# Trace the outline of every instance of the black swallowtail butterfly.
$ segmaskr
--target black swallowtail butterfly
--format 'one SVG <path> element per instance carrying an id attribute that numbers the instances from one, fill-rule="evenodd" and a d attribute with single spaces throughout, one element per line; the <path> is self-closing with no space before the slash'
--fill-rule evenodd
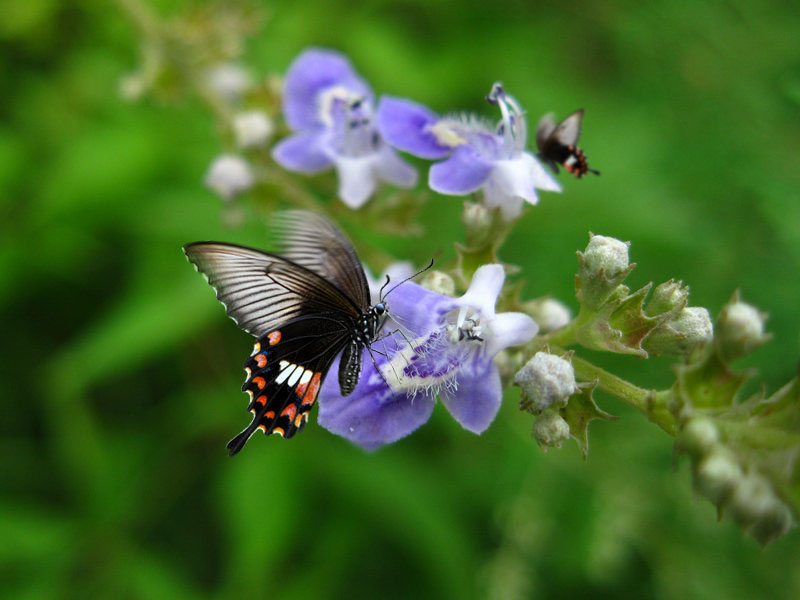
<path id="1" fill-rule="evenodd" d="M 320 215 L 304 211 L 287 211 L 276 218 L 285 251 L 280 255 L 231 244 L 215 242 L 195 242 L 184 247 L 185 255 L 207 279 L 229 316 L 245 331 L 257 338 L 253 352 L 244 365 L 247 376 L 242 388 L 250 397 L 249 410 L 253 415 L 252 423 L 226 445 L 231 456 L 239 452 L 257 429 L 289 438 L 303 430 L 322 383 L 335 357 L 343 351 L 338 374 L 341 394 L 346 396 L 353 391 L 360 377 L 362 350 L 374 341 L 386 317 L 387 307 L 383 299 L 371 307 L 369 286 L 361 263 L 351 243 L 337 227 Z"/>
<path id="2" fill-rule="evenodd" d="M 577 147 L 584 112 L 582 108 L 570 115 L 557 125 L 552 114 L 548 114 L 542 117 L 537 125 L 536 138 L 538 150 L 538 156 L 558 174 L 558 163 L 576 177 L 581 178 L 588 172 L 599 175 L 598 171 L 589 168 L 583 151 Z"/>

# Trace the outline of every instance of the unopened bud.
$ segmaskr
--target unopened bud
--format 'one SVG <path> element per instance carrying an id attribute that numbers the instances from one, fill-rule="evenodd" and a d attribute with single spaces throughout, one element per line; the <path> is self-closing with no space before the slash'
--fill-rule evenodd
<path id="1" fill-rule="evenodd" d="M 689 288 L 680 282 L 672 279 L 657 286 L 650 301 L 647 306 L 646 313 L 650 316 L 654 316 L 661 315 L 668 312 L 677 311 L 687 306 L 689 294 Z"/>
<path id="2" fill-rule="evenodd" d="M 717 337 L 718 347 L 723 359 L 730 361 L 745 355 L 765 343 L 771 337 L 763 331 L 767 315 L 751 305 L 739 300 L 737 292 L 732 301 L 724 307 L 720 315 L 717 326 Z"/>
<path id="3" fill-rule="evenodd" d="M 680 448 L 688 452 L 698 459 L 710 453 L 712 449 L 719 441 L 719 433 L 717 428 L 712 419 L 705 417 L 692 417 L 685 425 L 678 439 L 678 444 Z"/>
<path id="4" fill-rule="evenodd" d="M 557 356 L 544 352 L 537 352 L 518 372 L 513 381 L 521 388 L 523 399 L 523 407 L 534 413 L 539 413 L 550 407 L 565 407 L 569 397 L 578 391 L 573 368 L 569 361 Z"/>
<path id="5" fill-rule="evenodd" d="M 234 63 L 224 63 L 216 66 L 209 70 L 206 77 L 206 82 L 209 89 L 221 97 L 229 101 L 237 101 L 241 95 L 249 89 L 252 83 L 249 75 L 243 67 Z"/>
<path id="6" fill-rule="evenodd" d="M 455 283 L 452 277 L 441 271 L 430 271 L 421 279 L 420 284 L 421 286 L 440 295 L 451 296 L 455 296 Z"/>
<path id="7" fill-rule="evenodd" d="M 531 316 L 539 326 L 540 333 L 547 333 L 561 328 L 567 325 L 570 321 L 572 317 L 571 313 L 568 307 L 555 299 L 546 298 L 539 300 L 535 300 L 525 303 L 525 312 Z"/>
<path id="8" fill-rule="evenodd" d="M 233 155 L 219 155 L 212 163 L 208 170 L 204 180 L 206 185 L 226 200 L 230 200 L 237 195 L 250 189 L 254 183 L 254 175 L 248 162 L 239 156 Z"/>
<path id="9" fill-rule="evenodd" d="M 674 320 L 663 323 L 651 332 L 644 340 L 643 347 L 650 353 L 657 355 L 680 355 L 687 354 L 697 345 L 711 340 L 713 336 L 713 326 L 707 309 L 700 307 L 688 307 L 681 310 Z"/>
<path id="10" fill-rule="evenodd" d="M 713 504 L 718 505 L 732 494 L 742 479 L 743 472 L 735 457 L 729 451 L 722 447 L 717 447 L 700 462 L 697 467 L 695 484 L 698 491 L 709 499 Z"/>
<path id="11" fill-rule="evenodd" d="M 596 275 L 603 271 L 608 278 L 614 278 L 624 273 L 629 268 L 629 242 L 623 242 L 614 238 L 600 235 L 593 235 L 583 254 L 586 270 L 591 275 Z"/>
<path id="12" fill-rule="evenodd" d="M 238 146 L 243 149 L 264 146 L 272 135 L 274 131 L 274 126 L 271 120 L 264 112 L 255 110 L 240 113 L 234 117 L 233 124 L 234 135 Z"/>
<path id="13" fill-rule="evenodd" d="M 614 238 L 598 235 L 592 235 L 584 253 L 578 252 L 580 264 L 576 280 L 576 292 L 579 300 L 590 308 L 597 309 L 624 280 L 633 268 L 629 263 L 629 242 L 623 242 Z"/>
<path id="14" fill-rule="evenodd" d="M 488 234 L 492 227 L 493 220 L 491 211 L 482 203 L 469 202 L 465 202 L 462 216 L 462 220 L 470 237 L 476 239 L 482 239 Z"/>
<path id="15" fill-rule="evenodd" d="M 556 411 L 547 411 L 536 416 L 533 427 L 533 435 L 538 444 L 544 449 L 553 448 L 560 448 L 562 443 L 570 438 L 570 429 L 568 424 L 562 416 Z"/>

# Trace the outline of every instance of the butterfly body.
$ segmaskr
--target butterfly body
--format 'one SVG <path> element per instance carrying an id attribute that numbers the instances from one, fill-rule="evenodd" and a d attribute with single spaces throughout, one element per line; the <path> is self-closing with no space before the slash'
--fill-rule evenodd
<path id="1" fill-rule="evenodd" d="M 287 439 L 303 430 L 322 383 L 336 356 L 342 353 L 339 369 L 339 382 L 342 395 L 352 393 L 360 378 L 362 353 L 377 337 L 388 309 L 383 301 L 371 306 L 369 289 L 363 268 L 351 244 L 335 226 L 319 215 L 302 211 L 291 211 L 283 215 L 281 223 L 286 251 L 280 255 L 236 245 L 216 242 L 200 242 L 187 245 L 184 250 L 189 259 L 207 278 L 230 317 L 243 329 L 257 338 L 253 352 L 244 365 L 247 377 L 241 389 L 251 397 L 248 409 L 253 416 L 250 425 L 228 443 L 230 455 L 238 453 L 257 429 L 266 434 L 276 433 Z"/>
<path id="2" fill-rule="evenodd" d="M 571 114 L 560 123 L 556 125 L 552 114 L 544 115 L 537 126 L 536 138 L 539 157 L 556 173 L 558 173 L 558 164 L 562 165 L 569 173 L 579 178 L 590 172 L 599 176 L 599 172 L 588 167 L 587 161 L 583 151 L 576 145 L 580 136 L 581 124 L 584 112 L 582 109 Z"/>

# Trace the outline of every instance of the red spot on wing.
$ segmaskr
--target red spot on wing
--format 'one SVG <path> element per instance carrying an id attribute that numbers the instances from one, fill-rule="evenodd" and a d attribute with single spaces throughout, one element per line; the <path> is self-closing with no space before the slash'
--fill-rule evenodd
<path id="1" fill-rule="evenodd" d="M 256 400 L 256 402 L 261 404 L 264 406 L 266 406 L 267 401 L 267 397 L 264 395 L 260 395 Z"/>
<path id="2" fill-rule="evenodd" d="M 290 422 L 293 420 L 297 412 L 296 406 L 292 403 L 285 407 L 283 411 L 281 412 L 281 416 L 288 416 Z"/>
<path id="3" fill-rule="evenodd" d="M 272 332 L 266 337 L 268 337 L 270 346 L 272 346 L 280 342 L 281 338 L 281 331 L 277 330 Z"/>
<path id="4" fill-rule="evenodd" d="M 308 389 L 302 401 L 302 405 L 304 406 L 313 404 L 315 400 L 319 390 L 321 379 L 322 374 L 318 372 L 313 375 L 311 380 L 308 385 Z"/>
<path id="5" fill-rule="evenodd" d="M 270 419 L 274 419 L 275 417 L 275 412 L 273 411 L 268 411 L 264 414 L 263 418 Z"/>
<path id="6" fill-rule="evenodd" d="M 254 357 L 257 364 L 259 368 L 263 368 L 267 364 L 267 360 L 266 356 L 262 353 L 258 354 Z"/>
<path id="7" fill-rule="evenodd" d="M 265 378 L 261 377 L 256 377 L 251 381 L 257 385 L 259 389 L 263 389 L 266 384 Z"/>

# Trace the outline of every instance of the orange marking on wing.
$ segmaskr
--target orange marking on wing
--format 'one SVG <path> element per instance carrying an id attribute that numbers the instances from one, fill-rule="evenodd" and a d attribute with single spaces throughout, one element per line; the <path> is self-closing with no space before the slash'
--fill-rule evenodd
<path id="1" fill-rule="evenodd" d="M 257 341 L 254 345 L 254 354 L 260 352 L 261 350 L 261 346 L 260 342 Z"/>
<path id="2" fill-rule="evenodd" d="M 309 405 L 313 404 L 316 398 L 317 394 L 319 390 L 321 379 L 322 374 L 320 372 L 316 372 L 309 383 L 308 390 L 302 402 L 302 405 Z"/>
<path id="3" fill-rule="evenodd" d="M 254 357 L 257 364 L 259 368 L 263 368 L 267 364 L 267 360 L 266 356 L 262 353 L 263 354 L 258 354 Z"/>
<path id="4" fill-rule="evenodd" d="M 262 430 L 262 431 L 266 436 L 266 429 L 265 425 L 262 424 L 257 426 L 258 429 Z"/>
<path id="5" fill-rule="evenodd" d="M 268 411 L 264 414 L 263 418 L 270 419 L 274 419 L 275 417 L 275 412 L 273 411 Z"/>
<path id="6" fill-rule="evenodd" d="M 280 342 L 281 338 L 281 331 L 277 330 L 271 333 L 267 336 L 269 340 L 269 345 L 272 346 Z"/>
<path id="7" fill-rule="evenodd" d="M 284 437 L 285 433 L 284 429 L 279 427 L 276 427 L 272 432 L 273 434 L 277 434 L 281 436 L 282 437 Z"/>
<path id="8" fill-rule="evenodd" d="M 265 395 L 261 395 L 254 401 L 264 406 L 266 406 L 267 401 L 267 397 Z"/>
<path id="9" fill-rule="evenodd" d="M 252 380 L 256 385 L 257 385 L 259 389 L 263 389 L 266 384 L 265 378 L 261 377 L 257 377 Z"/>
<path id="10" fill-rule="evenodd" d="M 302 414 L 298 414 L 294 421 L 294 425 L 295 427 L 299 427 L 303 420 L 303 416 Z"/>
<path id="11" fill-rule="evenodd" d="M 290 404 L 283 409 L 282 413 L 281 411 L 281 416 L 288 416 L 290 422 L 293 420 L 296 414 L 297 410 L 295 404 Z"/>
<path id="12" fill-rule="evenodd" d="M 301 383 L 297 384 L 296 388 L 295 388 L 298 398 L 302 398 L 306 391 L 309 382 L 303 382 L 305 383 Z"/>

